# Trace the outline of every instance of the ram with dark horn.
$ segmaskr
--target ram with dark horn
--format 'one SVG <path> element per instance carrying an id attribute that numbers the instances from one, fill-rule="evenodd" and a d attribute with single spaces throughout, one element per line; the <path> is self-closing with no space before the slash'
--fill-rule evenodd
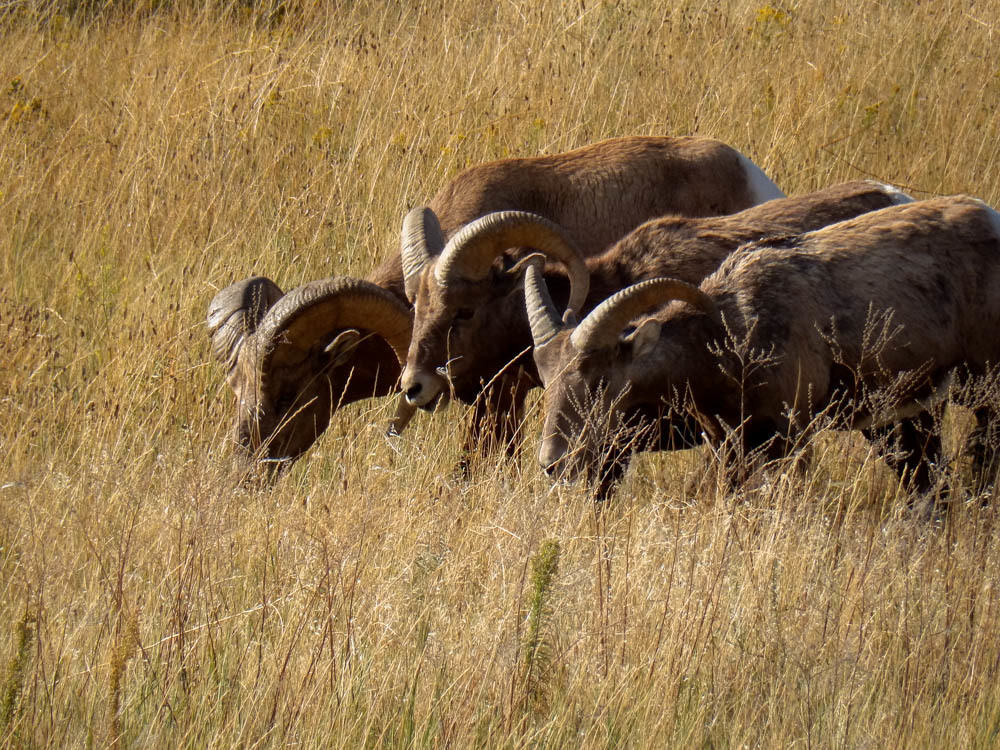
<path id="1" fill-rule="evenodd" d="M 575 326 L 563 323 L 536 268 L 529 269 L 526 283 L 535 334 L 534 358 L 546 386 L 539 461 L 550 474 L 569 479 L 585 474 L 603 500 L 620 474 L 636 411 L 678 402 L 723 456 L 781 457 L 812 428 L 817 415 L 836 415 L 834 426 L 892 432 L 895 464 L 916 492 L 930 488 L 930 465 L 939 460 L 940 441 L 918 429 L 934 426 L 928 412 L 957 373 L 964 378 L 986 374 L 1000 359 L 1000 215 L 979 200 L 958 196 L 893 206 L 802 235 L 748 244 L 729 256 L 700 286 L 674 278 L 649 279 L 613 295 Z M 994 465 L 993 447 L 984 437 L 997 416 L 989 405 L 973 405 L 978 423 L 971 440 L 978 470 Z"/>
<path id="2" fill-rule="evenodd" d="M 502 416 L 499 433 L 510 447 L 516 446 L 524 393 L 540 383 L 530 354 L 531 334 L 524 305 L 521 271 L 524 261 L 501 268 L 497 262 L 509 247 L 525 247 L 546 258 L 545 276 L 562 310 L 585 313 L 615 292 L 639 280 L 669 273 L 698 282 L 742 243 L 763 237 L 807 231 L 909 198 L 890 187 L 870 182 L 852 182 L 798 198 L 778 198 L 730 215 L 711 217 L 669 217 L 651 220 L 602 253 L 588 257 L 576 248 L 580 235 L 527 212 L 506 212 L 485 216 L 454 235 L 421 279 L 416 298 L 414 331 L 401 384 L 413 404 L 427 405 L 443 384 L 460 399 Z"/>
<path id="3" fill-rule="evenodd" d="M 608 140 L 561 154 L 501 160 L 471 167 L 455 177 L 437 193 L 426 208 L 412 212 L 403 229 L 402 246 L 367 278 L 408 308 L 412 303 L 423 266 L 443 249 L 446 241 L 469 223 L 489 213 L 507 210 L 533 211 L 561 225 L 585 252 L 596 252 L 648 218 L 670 212 L 696 215 L 728 213 L 782 194 L 754 163 L 729 146 L 706 138 L 633 137 Z M 269 308 L 282 296 L 277 285 L 257 277 L 222 290 L 209 307 L 209 328 L 216 354 L 224 363 L 239 404 L 237 436 L 243 455 L 272 459 L 291 459 L 305 451 L 326 427 L 333 410 L 354 400 L 393 393 L 401 368 L 392 345 L 377 341 L 382 335 L 361 321 L 347 322 L 318 313 L 306 315 L 295 330 L 310 341 L 295 349 L 295 367 L 288 367 L 285 354 L 267 355 L 257 330 Z M 357 345 L 340 347 L 337 358 L 323 351 L 343 333 L 358 330 Z M 291 314 L 291 307 L 317 304 L 312 295 L 302 292 L 281 303 L 282 314 Z M 401 401 L 395 424 L 399 430 L 414 408 Z M 386 299 L 394 319 L 399 306 Z M 394 337 L 399 326 L 391 324 Z"/>

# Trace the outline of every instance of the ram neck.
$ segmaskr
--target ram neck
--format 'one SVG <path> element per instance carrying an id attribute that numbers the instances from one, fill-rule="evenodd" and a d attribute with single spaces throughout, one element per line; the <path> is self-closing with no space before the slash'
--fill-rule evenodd
<path id="1" fill-rule="evenodd" d="M 387 256 L 385 260 L 368 275 L 367 280 L 387 290 L 408 304 L 407 298 L 405 293 L 400 252 L 397 250 Z"/>
<path id="2" fill-rule="evenodd" d="M 663 314 L 659 345 L 649 362 L 635 362 L 634 388 L 688 410 L 702 425 L 704 430 L 713 438 L 718 431 L 717 416 L 727 418 L 739 404 L 738 390 L 725 373 L 732 370 L 731 354 L 724 347 L 727 332 L 719 317 L 707 315 L 681 303 L 675 303 Z"/>
<path id="3" fill-rule="evenodd" d="M 339 392 L 344 396 L 338 401 L 341 405 L 374 397 L 382 397 L 395 393 L 401 369 L 397 359 L 388 345 L 379 337 L 373 335 L 360 344 L 353 359 L 353 365 L 337 369 L 331 377 L 331 380 L 339 379 L 341 384 L 333 383 L 334 396 Z"/>
<path id="4" fill-rule="evenodd" d="M 604 253 L 589 260 L 588 265 L 592 275 L 592 297 L 603 294 L 607 296 L 634 283 L 657 277 L 674 278 L 696 285 L 716 270 L 722 262 L 742 242 L 743 234 L 719 232 L 712 229 L 717 219 L 664 219 L 644 225 Z"/>

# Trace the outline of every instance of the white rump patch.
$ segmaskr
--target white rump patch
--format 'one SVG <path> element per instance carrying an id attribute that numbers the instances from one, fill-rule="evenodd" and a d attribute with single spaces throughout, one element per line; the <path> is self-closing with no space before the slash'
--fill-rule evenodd
<path id="1" fill-rule="evenodd" d="M 868 180 L 869 183 L 883 190 L 890 198 L 894 205 L 900 205 L 913 202 L 915 199 L 894 186 L 874 180 Z"/>
<path id="2" fill-rule="evenodd" d="M 759 204 L 774 199 L 785 198 L 786 196 L 770 178 L 755 164 L 741 153 L 739 157 L 747 177 L 749 190 L 751 194 Z"/>

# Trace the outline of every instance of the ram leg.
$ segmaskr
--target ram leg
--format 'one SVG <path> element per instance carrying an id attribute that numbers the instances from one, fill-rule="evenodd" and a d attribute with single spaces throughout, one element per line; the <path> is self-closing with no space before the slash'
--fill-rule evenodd
<path id="1" fill-rule="evenodd" d="M 588 480 L 592 490 L 592 495 L 594 502 L 600 505 L 610 499 L 623 479 L 631 459 L 631 451 L 616 449 L 612 449 L 604 458 L 599 467 Z"/>
<path id="2" fill-rule="evenodd" d="M 723 462 L 724 476 L 730 489 L 735 492 L 740 488 L 756 473 L 762 469 L 766 470 L 789 456 L 793 447 L 793 442 L 782 436 L 773 421 L 769 419 L 751 419 L 738 430 L 730 434 L 717 451 Z"/>
<path id="3" fill-rule="evenodd" d="M 876 445 L 887 465 L 895 471 L 909 491 L 918 494 L 926 493 L 934 487 L 935 481 L 933 466 L 939 463 L 942 451 L 940 434 L 936 427 L 934 416 L 927 411 L 916 416 L 903 419 L 891 424 L 865 430 L 864 435 Z"/>
<path id="4" fill-rule="evenodd" d="M 968 444 L 973 461 L 973 476 L 974 486 L 978 493 L 994 486 L 997 473 L 1000 468 L 1000 426 L 996 410 L 991 407 L 982 407 L 975 410 L 974 414 L 976 423 L 969 437 Z"/>
<path id="5" fill-rule="evenodd" d="M 459 468 L 464 475 L 468 476 L 473 462 L 481 458 L 494 459 L 499 454 L 507 459 L 516 458 L 523 439 L 522 429 L 525 397 L 534 384 L 525 376 L 512 376 L 500 379 L 481 393 L 474 403 L 471 421 L 464 443 Z"/>

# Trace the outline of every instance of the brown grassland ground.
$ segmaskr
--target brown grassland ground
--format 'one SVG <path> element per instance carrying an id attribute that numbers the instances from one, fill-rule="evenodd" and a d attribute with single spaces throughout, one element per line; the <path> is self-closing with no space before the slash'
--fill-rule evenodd
<path id="1" fill-rule="evenodd" d="M 396 247 L 401 216 L 463 167 L 489 159 L 561 150 L 616 135 L 702 133 L 728 141 L 758 162 L 789 194 L 864 175 L 897 183 L 918 196 L 966 192 L 1000 204 L 1000 5 L 996 2 L 895 0 L 560 2 L 344 2 L 258 5 L 182 2 L 138 5 L 0 2 L 0 739 L 9 746 L 652 747 L 987 747 L 1000 736 L 1000 545 L 995 504 L 972 501 L 958 440 L 950 434 L 955 499 L 943 519 L 916 518 L 893 477 L 861 439 L 823 435 L 805 474 L 772 473 L 734 494 L 719 484 L 708 450 L 641 457 L 612 506 L 598 517 L 580 488 L 550 486 L 535 468 L 533 438 L 516 464 L 476 466 L 468 482 L 454 475 L 465 409 L 421 416 L 401 439 L 381 435 L 390 403 L 373 401 L 347 408 L 311 453 L 271 490 L 238 489 L 228 457 L 233 403 L 210 353 L 202 317 L 217 289 L 255 272 L 285 287 L 338 273 L 363 275 Z"/>

